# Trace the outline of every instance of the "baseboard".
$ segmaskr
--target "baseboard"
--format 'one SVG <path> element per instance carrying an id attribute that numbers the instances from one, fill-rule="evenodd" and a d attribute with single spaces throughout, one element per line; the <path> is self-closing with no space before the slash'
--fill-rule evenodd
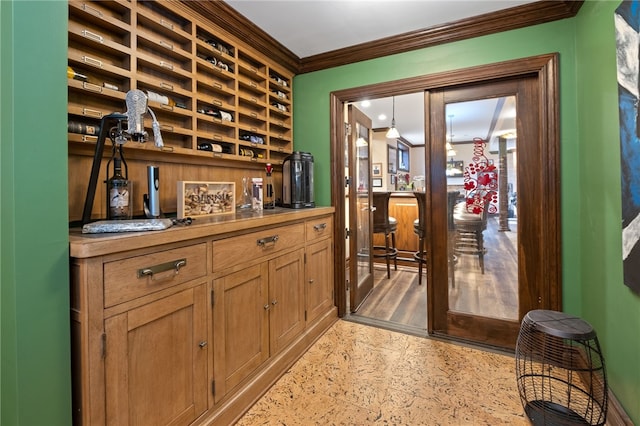
<path id="1" fill-rule="evenodd" d="M 609 388 L 608 395 L 608 407 L 606 424 L 610 426 L 634 426 L 634 423 L 628 415 L 611 390 Z"/>

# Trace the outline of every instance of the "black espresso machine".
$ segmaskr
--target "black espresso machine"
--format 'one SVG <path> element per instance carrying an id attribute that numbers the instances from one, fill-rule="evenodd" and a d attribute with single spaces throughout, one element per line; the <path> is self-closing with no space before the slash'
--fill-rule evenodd
<path id="1" fill-rule="evenodd" d="M 309 153 L 297 151 L 286 157 L 283 163 L 283 207 L 294 208 L 294 209 L 315 207 L 314 196 L 314 161 L 313 156 Z"/>

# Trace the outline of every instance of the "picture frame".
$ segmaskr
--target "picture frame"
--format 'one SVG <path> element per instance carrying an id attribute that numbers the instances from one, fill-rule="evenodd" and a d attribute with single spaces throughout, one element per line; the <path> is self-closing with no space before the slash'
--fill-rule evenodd
<path id="1" fill-rule="evenodd" d="M 372 176 L 382 176 L 382 163 L 373 163 L 372 166 Z"/>
<path id="2" fill-rule="evenodd" d="M 373 178 L 372 181 L 372 186 L 375 187 L 381 187 L 383 186 L 383 182 L 382 178 Z"/>
<path id="3" fill-rule="evenodd" d="M 212 216 L 235 213 L 235 182 L 212 182 L 190 181 L 177 181 L 177 218 L 182 219 L 186 217 L 197 217 Z"/>
<path id="4" fill-rule="evenodd" d="M 446 173 L 447 177 L 462 177 L 464 174 L 464 161 L 460 160 L 461 161 L 448 161 L 446 164 Z"/>
<path id="5" fill-rule="evenodd" d="M 397 173 L 397 151 L 396 147 L 389 145 L 388 146 L 388 173 L 393 174 Z"/>

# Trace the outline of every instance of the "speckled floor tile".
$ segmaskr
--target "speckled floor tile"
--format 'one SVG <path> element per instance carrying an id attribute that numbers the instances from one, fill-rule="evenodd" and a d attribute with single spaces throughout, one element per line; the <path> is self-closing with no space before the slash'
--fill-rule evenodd
<path id="1" fill-rule="evenodd" d="M 515 380 L 515 363 L 512 357 L 436 340 L 412 336 L 346 321 L 338 321 L 301 358 L 238 422 L 240 426 L 263 425 L 529 425 L 528 421 L 524 416 Z"/>

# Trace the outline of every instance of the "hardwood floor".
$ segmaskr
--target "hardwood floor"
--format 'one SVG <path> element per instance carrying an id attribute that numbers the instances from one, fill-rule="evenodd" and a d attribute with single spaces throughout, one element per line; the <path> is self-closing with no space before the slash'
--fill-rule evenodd
<path id="1" fill-rule="evenodd" d="M 485 274 L 481 273 L 477 255 L 458 255 L 455 267 L 455 287 L 449 288 L 449 305 L 451 310 L 489 317 L 513 320 L 518 320 L 517 249 L 516 221 L 510 221 L 511 231 L 498 232 L 497 217 L 490 217 L 487 222 L 487 228 L 484 232 L 484 244 L 486 251 L 484 258 Z M 422 287 L 418 285 L 417 267 L 398 267 L 398 271 L 392 271 L 390 280 L 386 276 L 385 266 L 376 264 L 374 268 L 374 287 L 354 317 L 374 321 L 384 327 L 390 328 L 405 327 L 416 334 L 427 331 L 427 293 L 424 279 Z"/>

